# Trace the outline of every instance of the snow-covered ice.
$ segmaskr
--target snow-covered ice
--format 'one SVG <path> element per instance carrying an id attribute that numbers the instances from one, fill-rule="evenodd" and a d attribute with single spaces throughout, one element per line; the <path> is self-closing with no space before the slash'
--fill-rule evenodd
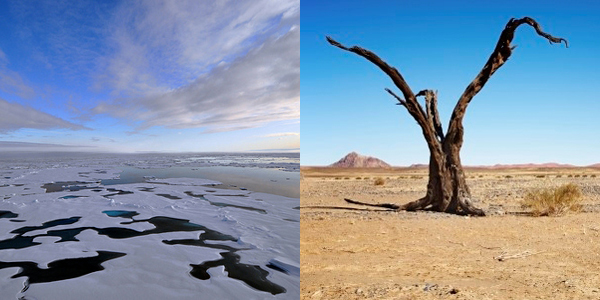
<path id="1" fill-rule="evenodd" d="M 207 178 L 154 178 L 147 174 L 139 182 L 116 184 L 123 166 L 136 167 L 138 163 L 143 169 L 164 168 L 185 164 L 189 168 L 216 165 L 214 156 L 158 156 L 153 159 L 148 154 L 141 157 L 112 155 L 105 158 L 99 157 L 59 160 L 36 159 L 0 161 L 0 291 L 5 299 L 299 299 L 299 217 L 299 199 L 235 188 Z M 225 163 L 241 168 L 271 168 L 278 160 L 267 155 L 254 159 L 249 155 L 235 162 L 235 156 L 219 157 Z M 286 156 L 279 172 L 294 172 L 298 163 Z"/>

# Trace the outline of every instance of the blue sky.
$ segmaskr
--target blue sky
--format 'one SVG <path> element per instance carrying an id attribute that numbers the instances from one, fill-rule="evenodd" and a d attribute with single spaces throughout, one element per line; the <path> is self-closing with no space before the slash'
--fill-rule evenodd
<path id="1" fill-rule="evenodd" d="M 501 4 L 491 1 L 372 1 L 367 5 L 362 1 L 332 1 L 326 2 L 304 0 L 302 4 L 301 30 L 302 165 L 329 165 L 351 151 L 380 158 L 391 164 L 400 166 L 428 162 L 429 154 L 420 129 L 403 107 L 395 105 L 395 100 L 383 90 L 387 87 L 399 93 L 387 76 L 364 58 L 329 45 L 324 38 L 327 34 L 347 46 L 359 45 L 374 52 L 398 69 L 415 92 L 424 89 L 438 90 L 439 110 L 445 130 L 452 110 L 462 92 L 480 70 L 493 50 L 500 33 L 510 18 L 528 16 L 538 20 L 545 32 L 569 40 L 569 48 L 557 44 L 551 45 L 530 27 L 521 25 L 512 44 L 517 46 L 508 62 L 498 70 L 469 106 L 464 120 L 465 134 L 461 156 L 464 165 L 480 165 L 557 162 L 584 165 L 600 162 L 600 106 L 597 89 L 600 78 L 600 5 L 593 1 L 508 1 Z"/>
<path id="2" fill-rule="evenodd" d="M 298 151 L 300 146 L 300 5 L 298 0 L 209 1 L 0 1 L 0 135 L 0 149 L 18 149 L 49 150 L 53 144 L 58 149 L 129 152 L 144 151 L 186 152 L 193 151 L 268 151 L 273 149 Z"/>

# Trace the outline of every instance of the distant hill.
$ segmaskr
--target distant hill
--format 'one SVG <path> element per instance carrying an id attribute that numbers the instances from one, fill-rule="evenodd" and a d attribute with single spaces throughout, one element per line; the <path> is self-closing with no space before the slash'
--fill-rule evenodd
<path id="1" fill-rule="evenodd" d="M 465 168 L 472 169 L 488 169 L 492 170 L 509 169 L 559 169 L 582 168 L 595 168 L 600 169 L 600 163 L 593 164 L 585 166 L 580 166 L 569 164 L 564 164 L 551 162 L 549 163 L 533 163 L 511 164 L 481 165 L 464 165 Z M 391 165 L 375 157 L 361 155 L 355 152 L 351 152 L 338 161 L 326 167 L 345 168 L 393 168 Z M 409 168 L 414 169 L 423 169 L 428 168 L 428 164 L 413 164 L 407 167 Z M 395 168 L 406 168 L 406 167 L 397 167 Z"/>
<path id="2" fill-rule="evenodd" d="M 413 164 L 408 167 L 410 168 L 427 168 L 428 166 L 428 164 Z"/>
<path id="3" fill-rule="evenodd" d="M 391 166 L 385 162 L 379 159 L 373 157 L 361 155 L 355 152 L 351 152 L 341 159 L 335 163 L 334 163 L 329 167 L 348 168 L 390 168 Z"/>

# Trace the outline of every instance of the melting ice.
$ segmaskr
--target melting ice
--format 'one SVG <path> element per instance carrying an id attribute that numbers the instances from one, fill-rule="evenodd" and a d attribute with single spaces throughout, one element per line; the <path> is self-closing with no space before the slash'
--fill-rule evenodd
<path id="1" fill-rule="evenodd" d="M 145 155 L 92 155 L 44 157 L 20 156 L 0 159 L 0 290 L 5 299 L 299 299 L 299 221 L 298 200 L 299 160 L 297 154 L 273 155 L 269 154 Z M 262 189 L 273 193 L 255 192 Z"/>

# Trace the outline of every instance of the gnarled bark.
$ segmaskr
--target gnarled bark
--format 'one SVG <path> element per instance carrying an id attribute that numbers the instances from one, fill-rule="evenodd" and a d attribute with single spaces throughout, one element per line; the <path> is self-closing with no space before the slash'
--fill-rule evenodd
<path id="1" fill-rule="evenodd" d="M 378 67 L 389 76 L 393 83 L 400 91 L 404 98 L 399 96 L 389 89 L 384 89 L 397 100 L 399 105 L 403 106 L 414 119 L 421 128 L 430 153 L 429 172 L 429 180 L 426 194 L 423 198 L 401 205 L 387 203 L 381 204 L 370 204 L 349 199 L 344 199 L 350 203 L 410 211 L 428 209 L 441 212 L 484 216 L 486 212 L 474 206 L 471 200 L 471 194 L 467 185 L 459 154 L 463 143 L 464 129 L 462 123 L 468 105 L 476 94 L 480 91 L 490 78 L 510 57 L 514 48 L 511 44 L 516 30 L 520 25 L 525 24 L 529 25 L 535 29 L 537 34 L 552 43 L 564 43 L 568 47 L 566 39 L 554 37 L 544 32 L 536 21 L 528 17 L 518 19 L 511 18 L 502 32 L 494 50 L 486 63 L 479 73 L 467 87 L 459 99 L 453 111 L 448 127 L 448 131 L 444 134 L 437 106 L 437 92 L 430 90 L 423 90 L 415 94 L 397 69 L 389 65 L 374 53 L 358 46 L 347 47 L 328 36 L 327 41 L 332 45 L 363 57 Z M 416 99 L 421 96 L 425 97 L 425 110 Z"/>

